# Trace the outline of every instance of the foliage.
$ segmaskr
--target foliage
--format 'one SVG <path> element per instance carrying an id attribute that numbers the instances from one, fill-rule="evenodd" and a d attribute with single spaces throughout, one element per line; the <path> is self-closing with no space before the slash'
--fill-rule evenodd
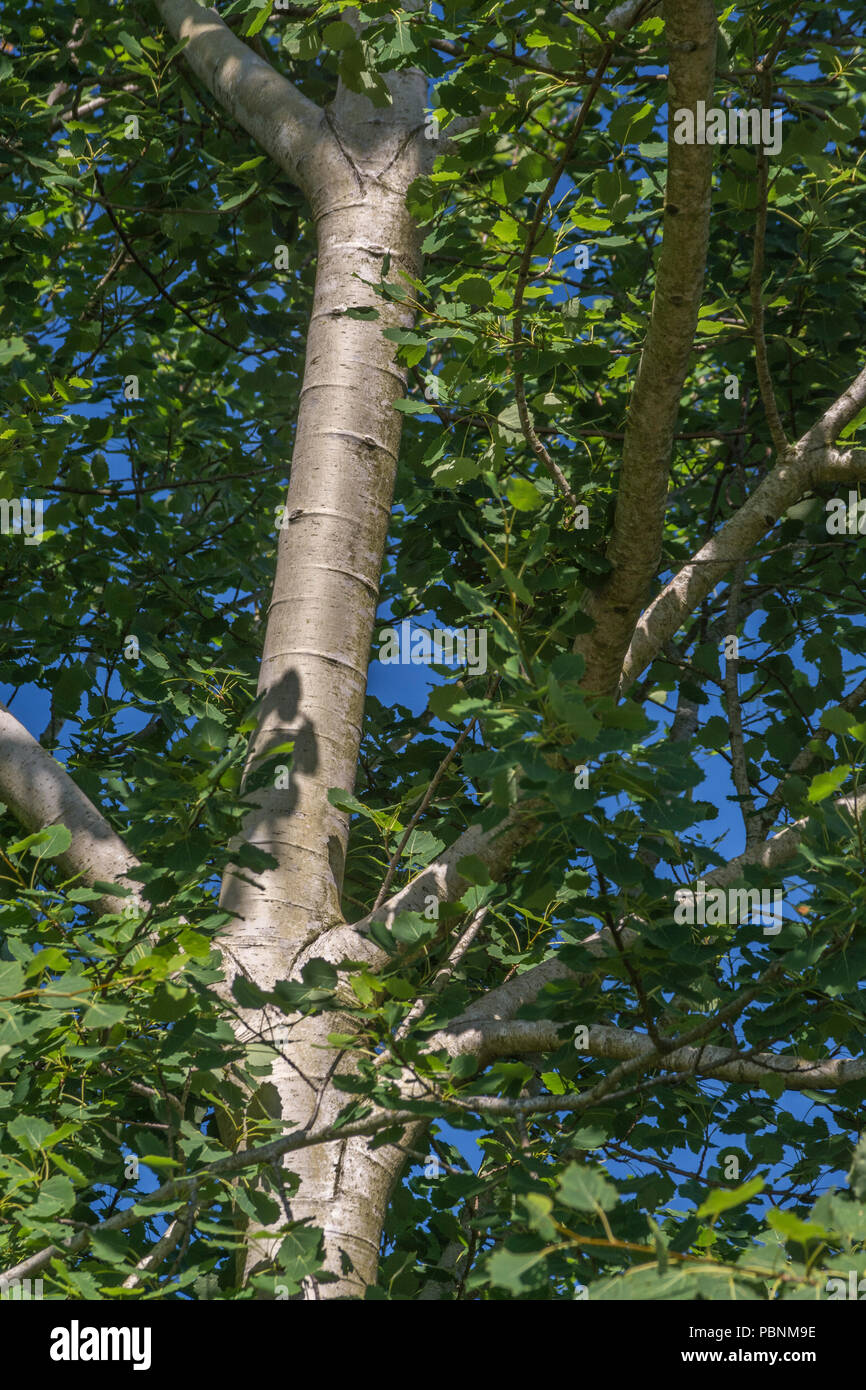
<path id="1" fill-rule="evenodd" d="M 315 101 L 329 101 L 338 80 L 384 104 L 388 71 L 421 67 L 437 121 L 476 117 L 409 195 L 426 254 L 423 283 L 382 278 L 381 293 L 411 300 L 417 324 L 394 338 L 411 379 L 381 612 L 488 630 L 487 675 L 440 673 L 423 714 L 369 697 L 342 904 L 349 922 L 368 914 L 405 830 L 393 886 L 399 887 L 477 819 L 492 826 L 522 790 L 535 796 L 539 830 L 499 883 L 484 875 L 436 922 L 411 914 L 378 938 L 390 955 L 381 973 L 321 965 L 273 994 L 288 1014 L 340 1002 L 353 1026 L 345 1124 L 397 1099 L 398 1062 L 377 1063 L 384 1043 L 429 1086 L 415 1110 L 440 1124 L 391 1202 L 375 1299 L 411 1299 L 438 1276 L 447 1298 L 820 1298 L 833 1271 L 866 1273 L 862 1148 L 849 1194 L 840 1189 L 862 1126 L 863 1080 L 791 1103 L 734 1081 L 635 1075 L 581 1111 L 578 1102 L 617 1065 L 574 1047 L 575 1024 L 680 1034 L 705 1025 L 704 1042 L 815 1059 L 850 1055 L 863 1038 L 863 832 L 832 800 L 861 786 L 866 730 L 861 711 L 837 708 L 863 672 L 863 558 L 858 536 L 827 534 L 824 488 L 787 513 L 737 580 L 746 768 L 773 827 L 808 816 L 781 935 L 675 924 L 672 890 L 729 859 L 731 731 L 720 654 L 732 589 L 720 584 L 622 702 L 586 700 L 580 689 L 581 596 L 603 582 L 628 403 L 652 302 L 666 174 L 663 23 L 650 16 L 620 40 L 551 200 L 542 199 L 599 60 L 598 12 L 494 0 L 403 11 L 368 3 L 360 40 L 336 3 L 277 11 L 240 0 L 222 14 Z M 234 1149 L 245 1081 L 268 1074 L 268 1048 L 238 1044 L 217 994 L 218 881 L 243 812 L 239 786 L 290 456 L 315 268 L 315 233 L 300 197 L 192 76 L 146 4 L 45 2 L 5 14 L 0 93 L 4 290 L 0 339 L 8 417 L 0 438 L 0 498 L 46 498 L 44 544 L 2 543 L 0 680 L 47 706 L 43 737 L 140 858 L 146 913 L 99 913 L 100 892 L 62 877 L 63 828 L 27 836 L 4 810 L 0 880 L 0 1268 L 123 1212 L 127 1218 L 42 1271 L 52 1298 L 244 1297 L 233 1259 L 244 1228 L 286 1218 L 277 1276 L 287 1298 L 321 1265 L 320 1233 L 288 1216 L 292 1165 L 207 1174 Z M 864 332 L 862 27 L 821 3 L 747 2 L 723 12 L 715 99 L 761 106 L 756 60 L 775 44 L 775 102 L 785 110 L 783 156 L 770 162 L 765 297 L 769 362 L 788 434 L 796 439 L 856 374 Z M 766 474 L 771 445 L 755 375 L 749 283 L 758 185 L 754 149 L 718 149 L 705 295 L 677 427 L 661 578 L 674 573 Z M 425 1038 L 489 989 L 554 956 L 578 974 L 550 984 L 524 1015 L 559 1029 L 556 1051 L 485 1065 L 424 1049 Z M 394 1034 L 447 958 L 458 923 L 485 902 L 484 929 L 402 1042 Z M 521 429 L 515 389 L 515 343 L 534 429 L 567 474 L 579 510 L 560 495 Z M 637 945 L 595 958 L 580 943 L 630 913 L 643 923 Z M 562 1097 L 563 1108 L 521 1116 L 484 1105 L 521 1096 Z M 164 1258 L 123 1286 L 174 1217 L 182 1234 Z M 253 1148 L 282 1132 L 265 1114 L 247 1114 L 242 1141 Z M 694 706 L 694 731 L 673 741 L 671 716 Z M 468 738 L 433 786 L 444 757 L 467 726 Z M 773 889 L 779 881 L 754 868 L 743 882 Z M 807 773 L 790 768 L 804 746 L 814 754 Z M 153 1200 L 153 1184 L 196 1178 Z"/>

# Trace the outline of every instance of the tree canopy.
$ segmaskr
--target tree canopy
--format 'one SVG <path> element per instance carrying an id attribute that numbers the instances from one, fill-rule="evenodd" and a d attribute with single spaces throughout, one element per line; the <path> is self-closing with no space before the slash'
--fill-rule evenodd
<path id="1" fill-rule="evenodd" d="M 4 423 L 0 436 L 2 767 L 0 774 L 0 1274 L 39 1276 L 53 1299 L 328 1297 L 407 1299 L 826 1299 L 829 1278 L 866 1273 L 863 1026 L 866 701 L 861 421 L 866 404 L 863 220 L 863 20 L 816 0 L 576 5 L 480 0 L 457 4 L 225 4 L 218 20 L 191 0 L 27 2 L 4 12 L 0 58 Z M 305 1195 L 317 1152 L 336 1152 L 389 1172 L 369 1278 L 342 1226 Z M 280 972 L 234 955 L 243 919 L 226 882 L 296 906 Z M 305 557 L 372 591 L 361 669 L 335 644 L 354 609 L 292 588 Z M 781 138 L 702 144 L 673 140 L 673 108 L 774 113 Z M 316 428 L 349 441 L 373 481 L 352 515 L 327 492 L 338 463 L 297 424 L 317 393 L 340 389 Z M 306 823 L 314 787 L 324 895 L 280 859 L 284 823 Z M 417 646 L 427 683 L 411 681 L 404 636 L 433 628 L 484 637 L 461 666 Z M 315 1053 L 327 1077 L 309 1114 L 273 1104 L 272 1066 L 301 1073 Z M 390 209 L 356 263 L 353 238 L 330 223 L 375 183 Z M 305 552 L 312 498 L 364 540 Z M 329 671 L 314 700 L 302 657 L 269 684 L 288 637 Z M 286 503 L 294 450 L 312 458 L 303 506 Z M 353 773 L 328 783 L 329 746 L 344 725 Z M 390 385 L 351 391 L 368 343 Z M 781 902 L 780 916 L 738 918 L 732 893 Z M 225 53 L 215 68 L 195 56 L 205 15 Z M 377 122 L 394 135 L 393 162 L 371 172 Z M 379 663 L 363 696 L 389 628 L 401 636 L 401 664 Z M 285 124 L 268 124 L 269 69 Z M 322 320 L 334 358 L 310 344 Z"/>

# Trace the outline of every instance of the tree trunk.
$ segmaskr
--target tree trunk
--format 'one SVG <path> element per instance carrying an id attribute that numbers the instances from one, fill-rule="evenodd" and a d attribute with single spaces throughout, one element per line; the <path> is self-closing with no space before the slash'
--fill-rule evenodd
<path id="1" fill-rule="evenodd" d="M 262 702 L 247 761 L 247 776 L 275 746 L 295 740 L 289 786 L 255 790 L 243 837 L 279 861 L 273 871 L 224 877 L 222 906 L 238 915 L 221 937 L 228 982 L 239 972 L 266 990 L 292 975 L 301 952 L 321 933 L 341 922 L 340 899 L 349 817 L 328 802 L 329 788 L 353 789 L 360 743 L 369 656 L 403 420 L 392 404 L 405 394 L 405 373 L 382 329 L 411 326 L 412 311 L 383 299 L 365 283 L 381 281 L 384 256 L 390 256 L 389 279 L 420 274 L 418 239 L 406 206 L 406 192 L 425 158 L 423 131 L 424 78 L 415 74 L 390 77 L 395 106 L 384 111 L 343 92 L 325 117 L 334 134 L 326 159 L 309 172 L 309 196 L 317 231 L 318 265 L 287 503 L 279 536 L 277 567 L 258 687 Z M 307 1293 L 314 1297 L 358 1295 L 375 1275 L 383 1214 L 402 1154 L 336 1144 L 295 1154 L 291 1163 L 302 1179 L 291 1213 L 324 1228 L 331 1269 L 342 1277 Z M 350 1030 L 348 1020 L 332 1015 L 290 1021 L 268 1011 L 244 1014 L 243 1036 L 280 1037 L 281 1054 L 260 1100 L 293 1127 L 332 1120 L 347 1099 L 327 1086 L 340 1057 L 326 1044 L 329 1032 Z M 262 1239 L 249 1253 L 248 1270 L 272 1251 L 276 1242 Z M 370 306 L 379 312 L 376 319 L 352 319 L 345 310 Z M 346 1274 L 342 1250 L 355 1268 Z"/>

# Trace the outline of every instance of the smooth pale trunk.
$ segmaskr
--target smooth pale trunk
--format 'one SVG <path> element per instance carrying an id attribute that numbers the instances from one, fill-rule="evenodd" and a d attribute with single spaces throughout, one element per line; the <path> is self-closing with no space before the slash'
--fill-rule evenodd
<path id="1" fill-rule="evenodd" d="M 400 103 L 416 108 L 422 130 L 423 80 L 405 78 L 387 118 L 345 95 L 340 116 L 341 156 L 311 176 L 318 181 L 309 193 L 318 236 L 318 263 L 287 504 L 290 523 L 279 533 L 277 566 L 259 681 L 263 703 L 247 766 L 258 765 L 271 747 L 295 740 L 289 788 L 269 786 L 253 794 L 259 808 L 249 814 L 243 837 L 279 860 L 274 870 L 225 876 L 221 905 L 240 915 L 220 937 L 230 980 L 239 970 L 265 990 L 296 972 L 299 954 L 322 932 L 342 921 L 340 901 L 349 819 L 327 800 L 329 788 L 353 790 L 381 568 L 389 523 L 402 419 L 393 402 L 405 395 L 405 371 L 394 362 L 395 346 L 382 336 L 384 328 L 412 324 L 411 311 L 382 299 L 364 283 L 381 280 L 384 256 L 390 255 L 389 279 L 421 271 L 416 232 L 405 206 L 406 191 L 425 156 L 422 136 L 406 142 L 407 114 L 398 125 Z M 307 1297 L 359 1296 L 376 1275 L 381 1227 L 391 1187 L 404 1161 L 399 1151 L 336 1143 L 300 1151 L 290 1161 L 302 1184 L 291 1204 L 292 1216 L 324 1228 L 330 1268 L 341 1276 L 337 1282 L 305 1290 Z M 328 1083 L 345 1062 L 327 1043 L 328 1033 L 352 1031 L 350 1021 L 339 1015 L 302 1019 L 245 1011 L 240 1037 L 281 1035 L 283 1052 L 258 1100 L 295 1126 L 333 1121 L 349 1098 Z M 246 1265 L 250 1270 L 280 1242 L 264 1237 L 252 1242 Z M 349 318 L 346 308 L 376 307 L 378 319 Z M 355 1270 L 343 1274 L 341 1254 L 347 1255 Z"/>

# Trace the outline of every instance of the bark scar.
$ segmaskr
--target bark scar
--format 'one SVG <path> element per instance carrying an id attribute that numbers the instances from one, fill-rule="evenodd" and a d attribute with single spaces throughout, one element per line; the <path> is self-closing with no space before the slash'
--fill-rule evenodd
<path id="1" fill-rule="evenodd" d="M 344 144 L 330 107 L 326 106 L 324 110 L 325 119 L 333 135 L 340 150 L 350 167 L 356 180 L 360 192 L 365 194 L 365 185 L 361 174 L 354 160 Z"/>

